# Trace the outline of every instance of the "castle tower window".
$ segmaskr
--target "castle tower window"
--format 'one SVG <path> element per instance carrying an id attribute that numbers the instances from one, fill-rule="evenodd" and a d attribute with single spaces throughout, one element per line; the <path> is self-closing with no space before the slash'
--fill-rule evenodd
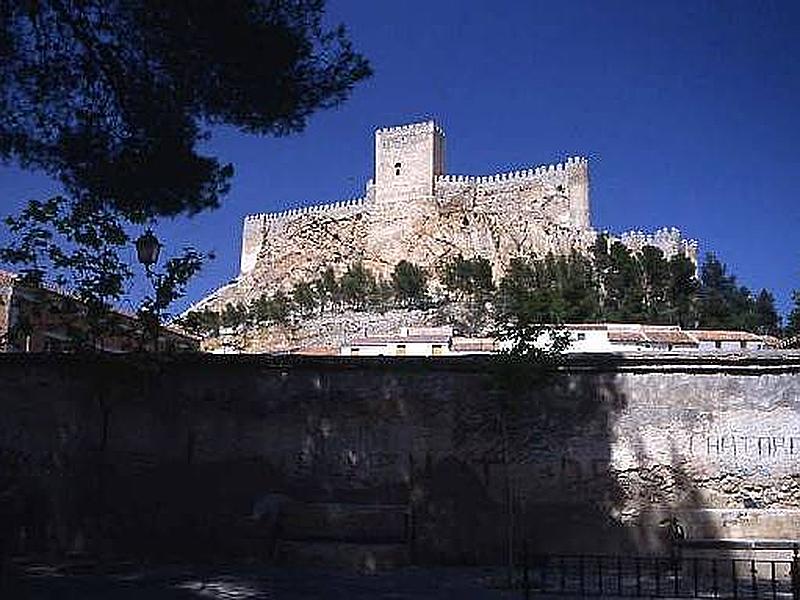
<path id="1" fill-rule="evenodd" d="M 400 162 L 396 162 L 394 166 L 396 176 L 400 176 L 401 164 Z"/>

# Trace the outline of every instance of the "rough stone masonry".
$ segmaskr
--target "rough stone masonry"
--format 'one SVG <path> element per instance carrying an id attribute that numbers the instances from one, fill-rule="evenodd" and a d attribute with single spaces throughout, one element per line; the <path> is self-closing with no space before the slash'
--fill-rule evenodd
<path id="1" fill-rule="evenodd" d="M 231 301 L 247 301 L 279 287 L 288 289 L 295 282 L 314 280 L 329 265 L 339 274 L 359 260 L 374 273 L 385 278 L 399 261 L 406 260 L 427 268 L 432 272 L 455 256 L 484 257 L 492 263 L 495 277 L 500 276 L 512 258 L 585 251 L 595 240 L 597 233 L 591 226 L 589 195 L 589 166 L 586 158 L 572 157 L 562 163 L 485 176 L 448 175 L 445 171 L 445 135 L 435 121 L 426 122 L 376 130 L 375 136 L 374 175 L 361 198 L 276 212 L 249 215 L 244 220 L 240 272 L 236 282 L 219 290 L 200 304 L 218 308 Z M 620 240 L 636 250 L 647 242 L 659 247 L 669 256 L 680 252 L 696 258 L 696 243 L 682 238 L 678 229 L 663 229 L 650 236 L 637 231 L 621 236 Z"/>
<path id="2" fill-rule="evenodd" d="M 322 537 L 327 517 L 365 506 L 394 518 L 398 507 L 412 515 L 414 532 L 404 537 L 420 562 L 492 562 L 502 557 L 508 481 L 514 499 L 515 531 L 538 552 L 604 552 L 664 550 L 662 520 L 676 515 L 690 538 L 800 538 L 800 355 L 574 356 L 549 377 L 516 390 L 498 384 L 493 358 L 419 360 L 186 355 L 153 359 L 5 355 L 1 362 L 0 491 L 18 499 L 19 544 L 23 550 L 185 556 L 190 553 L 266 556 L 281 536 L 297 543 Z M 503 405 L 511 405 L 505 438 L 497 426 Z M 349 531 L 350 542 L 369 542 L 375 531 Z M 286 516 L 310 514 L 314 519 L 286 521 Z M 326 531 L 333 544 L 338 531 Z"/>

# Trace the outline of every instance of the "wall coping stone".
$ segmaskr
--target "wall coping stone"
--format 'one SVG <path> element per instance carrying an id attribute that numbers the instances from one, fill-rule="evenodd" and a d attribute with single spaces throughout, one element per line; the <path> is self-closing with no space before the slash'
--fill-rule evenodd
<path id="1" fill-rule="evenodd" d="M 91 369 L 153 370 L 181 368 L 201 365 L 215 369 L 257 369 L 265 371 L 281 371 L 287 375 L 289 370 L 345 371 L 446 372 L 472 372 L 483 375 L 489 366 L 498 360 L 497 356 L 478 355 L 454 357 L 378 357 L 310 356 L 283 354 L 248 354 L 226 355 L 200 353 L 103 355 L 36 353 L 10 353 L 0 356 L 0 368 L 36 367 L 55 367 L 81 371 Z M 800 374 L 800 351 L 754 351 L 734 353 L 712 353 L 663 352 L 627 354 L 572 354 L 564 356 L 555 369 L 560 372 L 635 373 L 681 373 L 702 374 L 723 373 L 741 375 L 786 374 Z"/>

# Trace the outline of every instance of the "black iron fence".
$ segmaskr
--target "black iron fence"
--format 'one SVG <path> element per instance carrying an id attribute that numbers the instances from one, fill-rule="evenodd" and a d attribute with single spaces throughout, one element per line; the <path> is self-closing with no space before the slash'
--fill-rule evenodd
<path id="1" fill-rule="evenodd" d="M 521 577 L 518 581 L 528 599 L 534 594 L 550 594 L 576 596 L 598 596 L 672 598 L 705 598 L 743 600 L 800 600 L 800 559 L 797 548 L 784 559 L 746 558 L 695 556 L 670 556 L 548 555 L 523 556 Z"/>

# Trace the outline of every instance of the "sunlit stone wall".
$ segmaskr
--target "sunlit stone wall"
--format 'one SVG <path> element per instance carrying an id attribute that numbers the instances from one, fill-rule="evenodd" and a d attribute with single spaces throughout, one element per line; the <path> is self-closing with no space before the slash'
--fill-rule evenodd
<path id="1" fill-rule="evenodd" d="M 253 555 L 270 546 L 276 529 L 263 525 L 264 506 L 313 503 L 405 505 L 414 518 L 415 555 L 419 561 L 490 561 L 501 555 L 507 515 L 506 486 L 510 487 L 515 532 L 541 551 L 657 550 L 665 541 L 658 521 L 676 515 L 692 538 L 800 538 L 800 356 L 572 357 L 561 371 L 532 379 L 497 369 L 491 359 L 379 360 L 197 356 L 150 361 L 129 357 L 108 359 L 61 356 L 2 356 L 0 445 L 5 487 L 24 497 L 27 547 L 102 548 L 183 555 L 222 545 L 225 553 Z"/>

